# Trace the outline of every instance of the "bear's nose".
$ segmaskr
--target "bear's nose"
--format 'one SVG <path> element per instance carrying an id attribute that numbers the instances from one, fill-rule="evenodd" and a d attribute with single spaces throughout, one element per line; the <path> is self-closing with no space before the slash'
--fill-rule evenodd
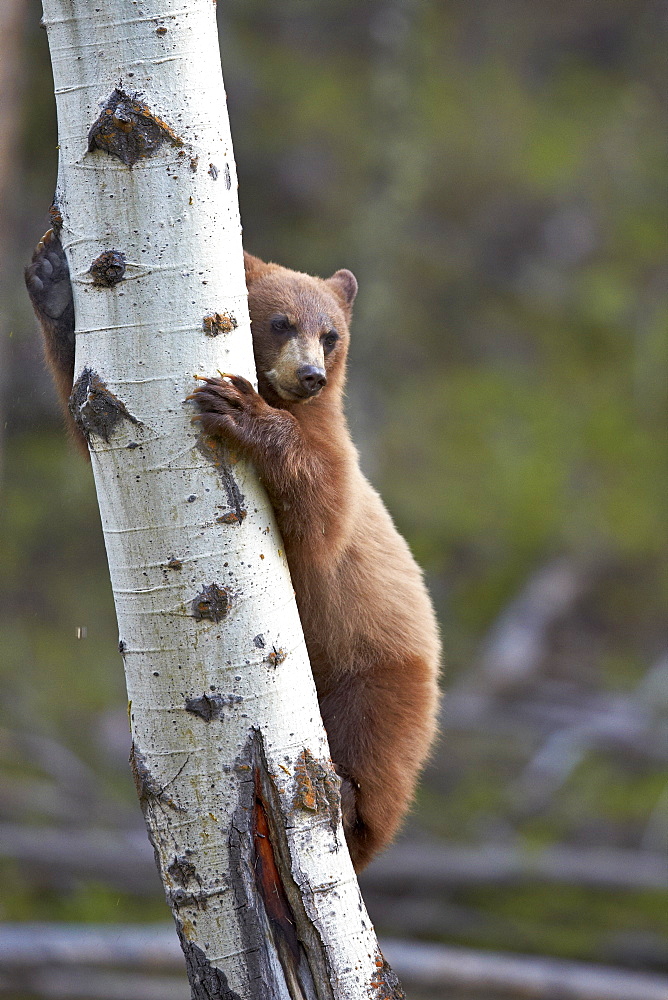
<path id="1" fill-rule="evenodd" d="M 297 370 L 296 375 L 300 384 L 309 395 L 313 395 L 325 386 L 327 382 L 326 373 L 324 369 L 311 365 L 304 365 Z"/>

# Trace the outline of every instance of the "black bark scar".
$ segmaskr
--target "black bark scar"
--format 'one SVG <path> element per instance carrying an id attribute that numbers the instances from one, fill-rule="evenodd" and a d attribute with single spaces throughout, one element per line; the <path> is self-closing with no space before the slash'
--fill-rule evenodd
<path id="1" fill-rule="evenodd" d="M 168 124 L 158 117 L 143 103 L 137 99 L 137 95 L 131 96 L 116 87 L 103 107 L 100 115 L 91 128 L 88 137 L 88 152 L 100 149 L 120 159 L 126 166 L 131 167 L 140 160 L 152 157 L 166 141 L 175 146 L 182 146 L 183 142 Z"/>
<path id="2" fill-rule="evenodd" d="M 69 401 L 69 409 L 78 427 L 89 441 L 93 433 L 107 442 L 119 422 L 126 419 L 135 424 L 139 424 L 138 419 L 129 413 L 124 403 L 108 389 L 106 384 L 95 371 L 86 366 L 75 383 Z"/>
<path id="3" fill-rule="evenodd" d="M 199 621 L 206 619 L 217 623 L 223 620 L 229 611 L 232 600 L 232 593 L 229 589 L 214 582 L 202 588 L 201 592 L 196 596 L 191 605 L 192 617 Z"/>
<path id="4" fill-rule="evenodd" d="M 178 920 L 176 924 L 177 932 L 186 962 L 186 967 L 192 993 L 192 1000 L 241 1000 L 239 994 L 229 988 L 227 978 L 224 972 L 219 968 L 212 966 L 203 950 L 186 938 L 183 926 Z"/>
<path id="5" fill-rule="evenodd" d="M 241 524 L 247 515 L 245 504 L 245 498 L 238 485 L 230 469 L 229 452 L 223 443 L 214 438 L 206 436 L 200 436 L 197 442 L 197 448 L 206 459 L 213 464 L 219 475 L 226 494 L 228 506 L 232 509 L 216 519 L 220 524 Z"/>

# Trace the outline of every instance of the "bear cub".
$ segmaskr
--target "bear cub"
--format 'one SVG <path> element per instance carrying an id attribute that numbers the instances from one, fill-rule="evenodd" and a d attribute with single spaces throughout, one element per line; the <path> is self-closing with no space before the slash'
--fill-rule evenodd
<path id="1" fill-rule="evenodd" d="M 340 776 L 344 831 L 357 872 L 392 839 L 412 800 L 417 779 L 434 739 L 440 647 L 434 612 L 419 569 L 377 493 L 363 476 L 344 416 L 343 401 L 350 318 L 358 284 L 350 271 L 340 270 L 326 280 L 296 272 L 245 254 L 246 277 L 259 391 L 238 375 L 203 379 L 191 396 L 203 431 L 225 442 L 251 459 L 269 495 L 282 534 L 333 762 Z M 87 446 L 67 407 L 74 377 L 74 311 L 67 263 L 59 238 L 50 230 L 39 244 L 26 271 L 27 287 L 44 336 L 45 350 L 72 434 L 87 454 Z"/>

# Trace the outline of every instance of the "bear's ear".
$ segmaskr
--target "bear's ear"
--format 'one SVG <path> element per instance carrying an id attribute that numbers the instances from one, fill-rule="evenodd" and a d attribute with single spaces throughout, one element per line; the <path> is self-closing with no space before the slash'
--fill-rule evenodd
<path id="1" fill-rule="evenodd" d="M 347 269 L 339 269 L 326 281 L 341 300 L 347 312 L 350 312 L 358 290 L 358 283 L 353 273 Z"/>
<path id="2" fill-rule="evenodd" d="M 244 251 L 244 261 L 246 284 L 249 285 L 269 269 L 268 265 L 260 259 Z"/>

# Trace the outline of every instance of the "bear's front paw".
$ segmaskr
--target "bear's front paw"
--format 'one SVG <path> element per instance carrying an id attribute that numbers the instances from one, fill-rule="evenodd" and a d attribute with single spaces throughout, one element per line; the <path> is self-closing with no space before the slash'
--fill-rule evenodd
<path id="1" fill-rule="evenodd" d="M 258 419 L 266 415 L 270 410 L 268 405 L 247 380 L 239 376 L 225 374 L 220 378 L 206 378 L 195 376 L 202 382 L 187 399 L 194 401 L 199 409 L 199 414 L 193 418 L 199 421 L 204 432 L 212 436 L 225 436 L 240 444 L 248 446 L 253 443 L 255 429 Z"/>
<path id="2" fill-rule="evenodd" d="M 25 269 L 26 286 L 35 310 L 52 320 L 58 321 L 65 317 L 67 310 L 73 308 L 72 290 L 68 265 L 62 245 L 57 235 L 50 229 L 45 234 L 33 253 L 32 261 Z"/>

